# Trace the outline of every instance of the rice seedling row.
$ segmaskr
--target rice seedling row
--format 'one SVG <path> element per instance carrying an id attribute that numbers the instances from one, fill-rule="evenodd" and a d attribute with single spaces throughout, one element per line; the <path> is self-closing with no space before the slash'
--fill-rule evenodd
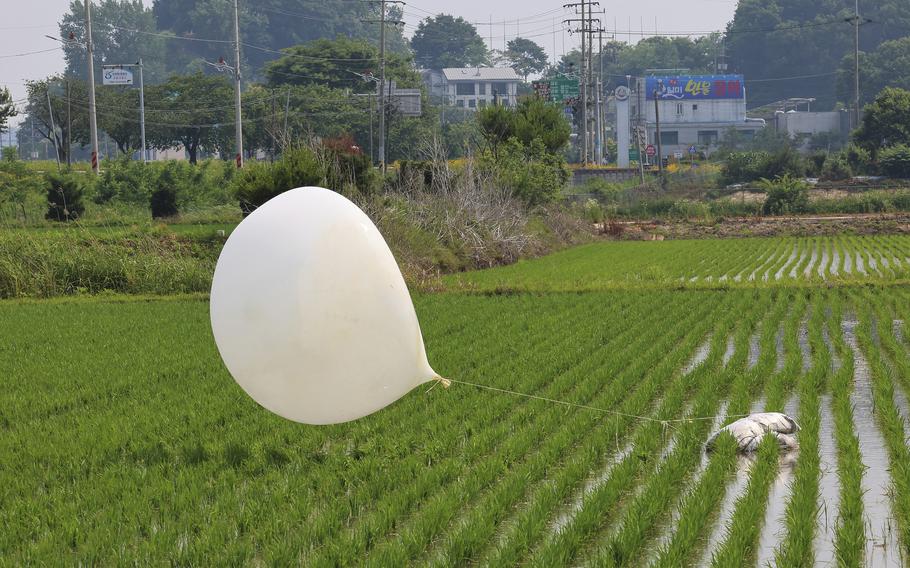
<path id="1" fill-rule="evenodd" d="M 831 281 L 838 283 L 867 282 L 905 283 L 910 277 L 910 235 L 890 235 L 886 236 L 836 236 L 739 239 L 734 241 L 680 241 L 620 243 L 608 242 L 583 246 L 543 258 L 485 271 L 455 275 L 445 278 L 445 283 L 453 289 L 486 290 L 508 289 L 537 291 L 622 289 L 633 287 L 659 288 L 671 286 L 693 288 L 766 287 L 779 284 L 802 285 Z"/>
<path id="2" fill-rule="evenodd" d="M 657 566 L 681 566 L 689 562 L 723 494 L 716 488 L 725 486 L 737 462 L 733 441 L 726 437 L 721 437 L 713 453 L 702 457 L 703 462 L 701 476 L 693 480 L 678 507 L 674 519 L 675 525 L 656 553 L 656 558 L 650 565 Z M 753 317 L 741 323 L 735 335 L 735 350 L 728 364 L 728 379 L 731 384 L 726 407 L 713 426 L 727 421 L 726 416 L 732 412 L 745 412 L 751 399 L 750 386 L 747 382 L 748 375 L 744 372 L 750 347 L 750 341 L 757 322 L 765 315 L 771 300 L 770 294 L 754 299 L 759 317 Z"/>

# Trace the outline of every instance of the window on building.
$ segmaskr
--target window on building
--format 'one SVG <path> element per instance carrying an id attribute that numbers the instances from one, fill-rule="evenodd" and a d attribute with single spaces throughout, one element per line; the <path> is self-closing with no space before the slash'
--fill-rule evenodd
<path id="1" fill-rule="evenodd" d="M 692 106 L 692 110 L 695 111 L 699 110 L 698 109 L 698 104 L 693 104 Z"/>
<path id="2" fill-rule="evenodd" d="M 509 91 L 507 82 L 493 82 L 489 84 L 491 88 L 490 94 L 493 94 L 493 92 L 500 96 L 508 95 Z"/>
<path id="3" fill-rule="evenodd" d="M 465 103 L 463 99 L 458 99 L 456 102 L 456 106 L 458 107 L 462 107 L 462 109 L 465 105 Z"/>
<path id="4" fill-rule="evenodd" d="M 684 107 L 683 103 L 677 103 L 676 108 L 676 114 L 679 115 L 683 115 L 684 113 Z"/>
<path id="5" fill-rule="evenodd" d="M 662 145 L 678 145 L 678 131 L 662 131 L 660 134 L 660 141 Z"/>
<path id="6" fill-rule="evenodd" d="M 698 144 L 701 146 L 707 146 L 716 145 L 718 141 L 719 137 L 718 131 L 714 130 L 709 130 L 705 131 L 698 131 Z"/>
<path id="7" fill-rule="evenodd" d="M 456 82 L 456 95 L 475 95 L 475 83 L 471 82 Z"/>
<path id="8" fill-rule="evenodd" d="M 478 102 L 474 99 L 470 99 L 469 98 L 468 103 L 469 108 L 476 108 L 476 102 Z"/>
<path id="9" fill-rule="evenodd" d="M 742 136 L 743 140 L 749 141 L 753 140 L 755 132 L 754 130 L 743 130 L 738 132 Z"/>

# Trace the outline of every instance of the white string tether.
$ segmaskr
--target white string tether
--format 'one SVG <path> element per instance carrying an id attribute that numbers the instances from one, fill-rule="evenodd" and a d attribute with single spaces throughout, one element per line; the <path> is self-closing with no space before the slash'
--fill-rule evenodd
<path id="1" fill-rule="evenodd" d="M 433 389 L 437 384 L 442 384 L 444 388 L 448 388 L 452 383 L 465 385 L 500 393 L 512 395 L 566 406 L 614 415 L 659 423 L 665 425 L 672 423 L 689 422 L 706 420 L 715 421 L 716 416 L 678 418 L 672 419 L 659 419 L 648 416 L 643 416 L 582 404 L 575 403 L 496 387 L 460 380 L 436 377 L 434 384 L 427 392 Z M 744 417 L 749 415 L 742 414 L 740 415 L 728 415 L 727 419 Z"/>

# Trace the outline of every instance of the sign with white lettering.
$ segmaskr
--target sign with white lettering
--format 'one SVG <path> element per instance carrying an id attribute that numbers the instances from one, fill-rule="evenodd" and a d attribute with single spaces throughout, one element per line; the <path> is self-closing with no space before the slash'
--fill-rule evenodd
<path id="1" fill-rule="evenodd" d="M 104 68 L 102 75 L 104 85 L 133 85 L 133 74 L 130 70 L 122 68 Z"/>

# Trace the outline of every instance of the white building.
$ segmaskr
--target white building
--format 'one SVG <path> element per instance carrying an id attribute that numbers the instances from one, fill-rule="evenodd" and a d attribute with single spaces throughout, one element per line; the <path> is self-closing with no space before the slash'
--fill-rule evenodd
<path id="1" fill-rule="evenodd" d="M 765 120 L 756 118 L 748 118 L 746 114 L 746 95 L 743 75 L 712 75 L 708 76 L 650 76 L 637 79 L 632 104 L 632 116 L 644 121 L 649 144 L 658 145 L 656 133 L 658 112 L 660 127 L 660 147 L 663 157 L 669 157 L 681 151 L 685 156 L 692 147 L 699 152 L 709 152 L 717 146 L 727 132 L 732 128 L 748 139 L 765 126 Z"/>
<path id="2" fill-rule="evenodd" d="M 445 68 L 440 71 L 432 70 L 422 71 L 422 77 L 427 86 L 431 98 L 434 102 L 472 110 L 496 103 L 506 106 L 514 106 L 517 101 L 517 91 L 520 78 L 512 68 L 469 67 L 467 68 Z"/>
<path id="3" fill-rule="evenodd" d="M 787 111 L 776 111 L 774 118 L 774 127 L 781 132 L 785 132 L 792 138 L 800 138 L 805 142 L 809 137 L 823 133 L 831 133 L 837 135 L 843 142 L 848 139 L 852 123 L 850 111 L 845 110 L 825 112 L 805 112 L 791 109 Z"/>

